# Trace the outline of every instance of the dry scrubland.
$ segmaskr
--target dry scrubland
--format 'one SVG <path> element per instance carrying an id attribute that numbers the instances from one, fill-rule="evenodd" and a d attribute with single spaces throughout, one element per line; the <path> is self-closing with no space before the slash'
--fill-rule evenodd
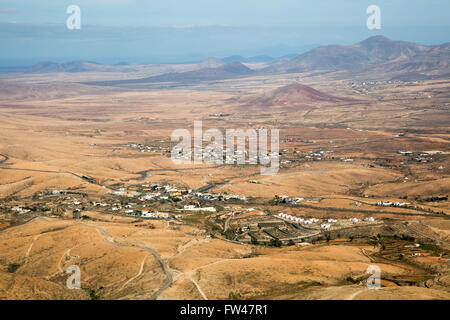
<path id="1" fill-rule="evenodd" d="M 426 163 L 408 162 L 398 151 L 450 151 L 448 102 L 450 93 L 447 81 L 441 80 L 399 84 L 381 88 L 374 86 L 365 94 L 352 88 L 347 80 L 335 80 L 312 74 L 275 75 L 201 83 L 180 88 L 150 88 L 130 89 L 82 85 L 74 82 L 124 79 L 120 74 L 93 73 L 72 75 L 63 73 L 56 75 L 17 75 L 14 79 L 2 78 L 0 88 L 0 154 L 8 157 L 0 166 L 0 197 L 4 202 L 29 198 L 37 193 L 59 189 L 66 189 L 84 193 L 94 200 L 107 195 L 114 184 L 168 183 L 196 189 L 210 182 L 217 183 L 210 191 L 255 197 L 255 206 L 269 210 L 321 217 L 368 217 L 369 213 L 353 212 L 355 201 L 400 201 L 407 195 L 409 203 L 416 198 L 449 195 L 449 155 L 433 156 L 433 161 Z M 448 257 L 423 256 L 420 266 L 380 259 L 375 261 L 387 278 L 424 273 L 423 265 L 440 266 L 440 273 L 426 286 L 388 286 L 376 291 L 366 290 L 364 284 L 352 284 L 345 279 L 362 277 L 380 246 L 345 241 L 298 247 L 271 248 L 233 243 L 205 237 L 204 226 L 198 223 L 174 225 L 159 220 L 138 226 L 134 219 L 87 212 L 98 221 L 74 221 L 68 212 L 61 218 L 38 217 L 27 223 L 0 230 L 0 299 L 7 299 L 198 299 L 258 298 L 305 299 L 449 299 Z M 284 165 L 276 176 L 259 176 L 259 167 L 240 166 L 176 165 L 164 154 L 144 154 L 124 146 L 129 143 L 171 146 L 170 135 L 175 128 L 193 129 L 193 120 L 203 120 L 204 128 L 242 128 L 275 127 L 280 129 L 281 149 L 304 152 L 318 150 L 332 151 L 327 159 L 294 162 Z M 430 237 L 449 242 L 450 225 L 446 218 L 396 215 L 363 203 L 360 209 L 378 210 L 377 217 L 409 222 L 411 226 Z M 272 96 L 280 87 L 291 84 L 299 75 L 305 84 L 344 100 L 331 103 L 298 103 Z M 271 206 L 266 203 L 276 195 L 303 197 L 312 207 L 296 208 Z M 67 290 L 65 269 L 74 263 L 81 266 L 83 290 Z M 450 214 L 449 201 L 421 203 L 422 207 Z M 161 67 L 133 75 L 148 76 L 163 73 Z M 257 105 L 262 96 L 269 101 L 286 101 L 279 105 Z M 95 177 L 101 184 L 93 184 L 81 179 L 82 175 Z M 208 115 L 221 113 L 231 114 L 221 120 Z M 190 71 L 190 66 L 178 66 L 179 71 Z M 250 179 L 258 180 L 259 184 L 249 184 Z M 340 158 L 352 158 L 353 162 L 345 162 Z M 286 152 L 292 161 L 296 154 Z M 338 213 L 326 208 L 341 208 Z M 17 269 L 12 272 L 8 269 L 15 264 Z M 402 131 L 406 136 L 395 137 Z"/>
<path id="2" fill-rule="evenodd" d="M 167 299 L 200 299 L 206 297 L 210 299 L 228 299 L 230 292 L 239 293 L 244 297 L 281 298 L 346 299 L 356 292 L 358 298 L 392 298 L 396 295 L 401 298 L 449 298 L 443 290 L 402 287 L 392 288 L 375 295 L 361 287 L 342 285 L 342 280 L 349 276 L 362 276 L 372 260 L 366 256 L 375 248 L 360 245 L 316 246 L 301 248 L 271 249 L 257 249 L 259 255 L 249 258 L 252 251 L 250 247 L 229 243 L 216 239 L 206 239 L 192 234 L 193 228 L 184 226 L 178 230 L 170 230 L 162 223 L 152 230 L 135 227 L 127 223 L 80 223 L 47 218 L 38 218 L 22 226 L 3 231 L 0 237 L 0 260 L 4 266 L 12 262 L 21 264 L 14 274 L 8 273 L 3 266 L 0 293 L 3 299 L 89 299 L 89 289 L 95 289 L 97 294 L 106 299 L 146 299 L 150 298 Z M 65 286 L 65 269 L 72 264 L 81 265 L 83 291 L 68 290 Z M 154 297 L 155 292 L 165 283 L 166 277 L 156 259 L 141 247 L 153 248 L 166 262 L 174 283 L 166 290 Z M 385 276 L 408 275 L 414 268 L 397 265 L 378 263 Z M 327 289 L 302 288 L 306 284 L 319 282 Z M 106 230 L 106 236 L 97 227 Z"/>

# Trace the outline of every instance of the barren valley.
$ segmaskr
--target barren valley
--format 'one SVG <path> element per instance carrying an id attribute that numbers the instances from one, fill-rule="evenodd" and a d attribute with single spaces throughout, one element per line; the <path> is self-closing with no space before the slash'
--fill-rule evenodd
<path id="1" fill-rule="evenodd" d="M 450 206 L 448 200 L 450 189 L 450 89 L 448 76 L 407 79 L 384 78 L 354 77 L 341 70 L 318 72 L 302 67 L 281 73 L 261 64 L 229 65 L 210 59 L 202 65 L 135 66 L 73 73 L 60 66 L 53 70 L 38 68 L 0 75 L 0 299 L 388 299 L 450 299 Z M 276 175 L 261 175 L 259 164 L 175 164 L 170 157 L 174 144 L 170 136 L 175 129 L 194 130 L 194 121 L 202 121 L 203 129 L 280 129 L 280 168 Z M 80 266 L 82 290 L 71 290 L 66 286 L 67 268 L 72 265 Z M 369 290 L 366 286 L 369 265 L 377 265 L 381 271 L 381 290 Z"/>

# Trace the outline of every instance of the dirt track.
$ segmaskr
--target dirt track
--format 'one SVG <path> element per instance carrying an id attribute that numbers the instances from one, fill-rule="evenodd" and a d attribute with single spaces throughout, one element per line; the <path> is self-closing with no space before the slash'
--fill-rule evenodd
<path id="1" fill-rule="evenodd" d="M 172 285 L 173 281 L 173 277 L 171 272 L 162 258 L 161 258 L 156 251 L 150 248 L 134 245 L 130 245 L 117 242 L 106 230 L 101 227 L 97 226 L 93 226 L 88 224 L 82 223 L 78 223 L 78 225 L 86 226 L 92 228 L 96 229 L 106 237 L 102 240 L 106 243 L 116 246 L 134 248 L 141 249 L 146 251 L 150 253 L 154 256 L 161 266 L 163 270 L 166 275 L 167 279 L 166 283 L 153 294 L 150 298 L 150 300 L 154 300 L 165 290 Z M 143 263 L 140 267 L 143 268 Z"/>

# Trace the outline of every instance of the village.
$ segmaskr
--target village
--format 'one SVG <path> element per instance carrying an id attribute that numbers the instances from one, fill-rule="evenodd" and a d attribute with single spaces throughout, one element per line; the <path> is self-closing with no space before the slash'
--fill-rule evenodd
<path id="1" fill-rule="evenodd" d="M 227 238 L 242 243 L 260 244 L 273 246 L 290 245 L 303 245 L 323 239 L 330 238 L 329 231 L 337 231 L 356 227 L 376 225 L 380 224 L 373 217 L 369 217 L 362 220 L 355 218 L 346 219 L 320 218 L 320 219 L 308 216 L 297 216 L 286 214 L 281 212 L 277 214 L 269 214 L 257 209 L 251 208 L 244 211 L 223 214 L 216 219 L 216 221 L 222 221 L 224 225 L 224 232 Z"/>
<path id="2" fill-rule="evenodd" d="M 229 194 L 225 192 L 210 192 L 219 182 L 209 182 L 204 186 L 194 190 L 181 183 L 154 183 L 149 181 L 131 184 L 126 180 L 108 185 L 96 178 L 82 175 L 82 180 L 110 189 L 107 194 L 95 199 L 85 193 L 74 190 L 49 190 L 35 194 L 30 198 L 21 199 L 12 197 L 0 205 L 4 220 L 14 220 L 20 223 L 33 216 L 43 215 L 65 219 L 112 219 L 116 217 L 129 217 L 136 221 L 161 220 L 178 224 L 193 224 L 204 229 L 207 236 L 239 243 L 274 246 L 312 243 L 321 239 L 338 238 L 345 234 L 349 235 L 358 234 L 358 229 L 383 224 L 383 219 L 374 218 L 378 213 L 443 216 L 444 212 L 426 205 L 427 202 L 448 201 L 448 196 L 409 199 L 405 197 L 365 200 L 371 197 L 358 192 L 348 194 L 361 200 L 348 199 L 350 203 L 348 208 L 322 206 L 320 201 L 326 198 L 286 195 L 274 195 L 272 199 L 262 199 L 242 194 Z M 326 141 L 306 140 L 296 136 L 287 136 L 281 139 L 282 147 L 278 154 L 268 154 L 280 158 L 280 169 L 288 169 L 300 166 L 306 169 L 313 167 L 316 162 L 339 162 L 345 164 L 362 166 L 366 168 L 390 168 L 404 175 L 399 182 L 406 183 L 418 178 L 409 170 L 404 169 L 412 164 L 428 170 L 442 171 L 445 167 L 434 163 L 442 163 L 448 153 L 440 151 L 409 151 L 399 150 L 385 157 L 379 157 L 375 160 L 339 149 L 336 141 Z M 173 153 L 172 145 L 166 141 L 150 144 L 133 142 L 113 147 L 123 147 L 142 153 L 150 153 L 171 157 Z M 232 160 L 246 159 L 244 166 L 249 166 L 252 159 L 246 150 L 236 150 Z M 259 178 L 251 178 L 247 181 L 250 189 L 262 184 Z M 311 216 L 311 209 L 326 212 L 326 217 Z M 215 158 L 212 149 L 206 149 L 204 157 Z M 401 131 L 390 139 L 403 139 L 406 134 Z M 139 180 L 143 180 L 150 176 L 146 171 L 141 171 Z M 188 156 L 196 152 L 195 148 Z M 349 130 L 362 130 L 347 128 Z"/>
<path id="3" fill-rule="evenodd" d="M 195 190 L 182 183 L 155 183 L 145 180 L 148 176 L 146 171 L 138 172 L 144 182 L 129 184 L 127 179 L 108 185 L 96 178 L 84 175 L 79 177 L 89 183 L 99 185 L 109 190 L 107 194 L 96 199 L 76 189 L 68 190 L 49 190 L 35 194 L 31 197 L 22 199 L 13 197 L 4 200 L 0 205 L 2 220 L 20 223 L 35 216 L 43 215 L 65 219 L 112 219 L 116 217 L 131 217 L 133 221 L 162 220 L 172 223 L 193 224 L 204 229 L 206 235 L 229 241 L 259 245 L 289 245 L 313 242 L 322 239 L 342 236 L 345 230 L 356 230 L 360 227 L 374 226 L 384 223 L 382 219 L 375 218 L 378 213 L 425 215 L 441 216 L 445 213 L 437 207 L 426 206 L 427 202 L 447 201 L 449 196 L 414 198 L 401 197 L 382 199 L 378 198 L 369 200 L 371 196 L 365 195 L 358 191 L 350 192 L 349 196 L 360 200 L 352 200 L 348 208 L 320 205 L 321 198 L 289 195 L 273 195 L 272 199 L 262 199 L 244 194 L 229 194 L 225 192 L 211 192 L 215 185 L 222 182 L 209 182 L 204 186 Z M 440 151 L 409 151 L 399 150 L 384 157 L 378 157 L 374 160 L 338 149 L 336 141 L 327 141 L 305 140 L 293 135 L 281 138 L 282 147 L 276 156 L 280 158 L 280 169 L 288 169 L 300 166 L 306 169 L 314 167 L 316 162 L 339 162 L 344 165 L 361 166 L 368 168 L 391 168 L 401 174 L 400 183 L 407 183 L 418 178 L 412 171 L 406 169 L 411 164 L 418 166 L 422 172 L 426 170 L 441 171 L 448 153 Z M 130 149 L 142 153 L 150 153 L 171 157 L 173 152 L 171 143 L 160 141 L 152 144 L 138 143 L 130 143 L 113 146 Z M 233 158 L 234 162 L 241 158 L 247 159 L 244 166 L 249 165 L 251 159 L 247 151 L 237 150 Z M 262 182 L 255 176 L 246 181 L 249 188 L 257 188 Z M 326 217 L 314 217 L 310 210 L 326 212 Z M 400 132 L 390 139 L 401 139 L 405 137 L 405 133 Z M 206 150 L 205 157 L 214 157 L 210 150 Z"/>
<path id="4" fill-rule="evenodd" d="M 92 212 L 97 212 L 106 217 L 133 217 L 134 221 L 155 220 L 164 220 L 170 223 L 193 223 L 206 229 L 205 235 L 233 242 L 272 246 L 291 245 L 303 245 L 330 238 L 334 231 L 334 237 L 341 237 L 337 232 L 362 227 L 376 226 L 383 222 L 373 217 L 360 218 L 352 217 L 347 218 L 337 217 L 316 218 L 309 215 L 283 213 L 282 206 L 294 208 L 307 201 L 302 197 L 276 196 L 266 204 L 260 202 L 256 199 L 242 195 L 233 195 L 203 192 L 196 190 L 181 188 L 170 185 L 144 183 L 142 184 L 118 187 L 101 199 L 91 200 L 84 194 L 68 190 L 55 190 L 34 195 L 30 203 L 24 204 L 14 201 L 9 205 L 2 204 L 1 212 L 12 217 L 27 219 L 37 215 L 43 215 L 65 219 L 98 220 L 97 215 L 92 216 Z M 393 203 L 386 201 L 373 203 L 374 206 L 383 206 L 406 207 L 407 203 Z M 267 210 L 267 205 L 278 206 L 280 211 Z M 249 183 L 258 183 L 256 180 Z"/>
<path id="5" fill-rule="evenodd" d="M 370 160 L 367 157 L 354 155 L 348 156 L 345 150 L 339 150 L 343 147 L 353 146 L 353 144 L 338 145 L 337 141 L 328 141 L 306 140 L 292 136 L 287 136 L 280 139 L 280 142 L 283 147 L 278 153 L 259 154 L 251 156 L 247 150 L 236 150 L 232 159 L 226 159 L 225 154 L 221 157 L 214 152 L 214 147 L 218 146 L 214 140 L 208 148 L 204 148 L 204 159 L 210 163 L 215 163 L 219 160 L 226 164 L 238 163 L 245 165 L 250 165 L 258 161 L 258 157 L 262 160 L 268 161 L 271 158 L 278 157 L 280 169 L 291 168 L 303 163 L 307 168 L 311 163 L 324 161 L 333 162 L 335 161 L 347 163 L 360 162 L 371 169 L 377 166 L 400 170 L 413 163 L 423 165 L 429 170 L 438 172 L 444 170 L 445 166 L 439 165 L 433 166 L 434 163 L 444 162 L 449 153 L 440 150 L 410 151 L 398 150 L 395 154 Z M 187 159 L 191 159 L 196 150 L 191 151 L 187 153 L 183 153 L 175 147 L 173 149 L 173 144 L 167 141 L 160 141 L 160 145 L 150 145 L 138 143 L 129 143 L 124 146 L 143 153 L 151 153 L 163 155 L 170 158 L 175 154 L 180 160 Z M 405 132 L 400 132 L 387 139 L 400 139 L 406 137 Z M 360 129 L 345 128 L 348 130 L 365 131 Z"/>
<path id="6" fill-rule="evenodd" d="M 51 190 L 34 194 L 31 198 L 23 199 L 13 198 L 0 204 L 5 220 L 25 221 L 27 216 L 44 215 L 69 219 L 99 219 L 93 212 L 99 213 L 106 217 L 131 217 L 137 221 L 152 220 L 162 220 L 179 223 L 194 223 L 205 228 L 206 234 L 229 241 L 265 245 L 289 245 L 315 241 L 329 237 L 336 231 L 363 226 L 378 224 L 382 221 L 371 216 L 382 210 L 393 213 L 410 214 L 431 215 L 442 215 L 443 211 L 422 205 L 427 202 L 446 201 L 448 196 L 408 199 L 404 197 L 395 200 L 389 199 L 358 200 L 353 202 L 349 208 L 321 207 L 314 197 L 280 195 L 276 195 L 270 200 L 263 200 L 243 194 L 230 194 L 210 191 L 217 183 L 210 182 L 196 190 L 188 188 L 184 184 L 143 182 L 136 184 L 128 184 L 126 180 L 108 186 L 102 185 L 100 180 L 90 176 L 79 176 L 85 181 L 108 188 L 110 192 L 100 198 L 91 199 L 88 194 L 74 190 Z M 335 141 L 328 141 L 331 147 L 312 149 L 313 145 L 318 145 L 316 140 L 304 140 L 292 136 L 281 139 L 283 147 L 276 156 L 280 156 L 280 169 L 301 166 L 307 169 L 319 161 L 348 163 L 352 165 L 361 165 L 367 168 L 386 167 L 393 169 L 404 175 L 401 182 L 406 183 L 416 178 L 410 170 L 405 171 L 405 166 L 413 164 L 432 170 L 443 170 L 444 166 L 434 164 L 441 163 L 448 153 L 440 151 L 407 151 L 399 150 L 390 156 L 373 160 L 353 154 L 348 156 L 344 150 L 333 149 Z M 160 140 L 159 144 L 128 143 L 120 146 L 144 153 L 153 153 L 170 157 L 173 151 L 170 144 Z M 232 160 L 246 159 L 245 167 L 251 160 L 247 151 L 237 150 Z M 307 212 L 311 209 L 329 212 L 326 218 L 313 217 Z M 247 180 L 249 186 L 262 184 L 257 178 Z M 286 208 L 296 208 L 295 214 L 284 213 Z M 296 148 L 296 143 L 306 145 L 309 150 Z M 367 195 L 356 193 L 350 196 L 367 198 Z M 406 136 L 401 132 L 392 139 L 400 139 Z M 366 212 L 364 218 L 358 217 L 357 212 Z M 205 156 L 215 157 L 210 151 L 206 150 Z M 148 176 L 143 170 L 140 181 Z M 343 219 L 341 212 L 348 212 L 347 216 Z"/>

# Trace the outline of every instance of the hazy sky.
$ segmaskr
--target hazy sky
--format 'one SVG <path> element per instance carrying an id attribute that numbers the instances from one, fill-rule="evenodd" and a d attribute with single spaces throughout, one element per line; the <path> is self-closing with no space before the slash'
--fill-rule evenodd
<path id="1" fill-rule="evenodd" d="M 302 52 L 314 46 L 325 44 L 349 44 L 358 42 L 372 35 L 382 34 L 393 39 L 413 41 L 425 44 L 438 44 L 450 41 L 449 0 L 308 0 L 228 0 L 224 1 L 208 0 L 167 0 L 161 1 L 131 0 L 0 0 L 0 66 L 28 64 L 44 60 L 64 61 L 78 59 L 84 59 L 107 63 L 123 61 L 146 63 L 180 62 L 197 61 L 209 56 L 223 57 L 230 55 L 267 55 L 278 56 Z M 366 8 L 373 3 L 381 8 L 381 30 L 368 30 L 366 26 Z M 67 15 L 66 8 L 71 4 L 81 7 L 81 30 L 68 30 L 66 26 Z"/>

